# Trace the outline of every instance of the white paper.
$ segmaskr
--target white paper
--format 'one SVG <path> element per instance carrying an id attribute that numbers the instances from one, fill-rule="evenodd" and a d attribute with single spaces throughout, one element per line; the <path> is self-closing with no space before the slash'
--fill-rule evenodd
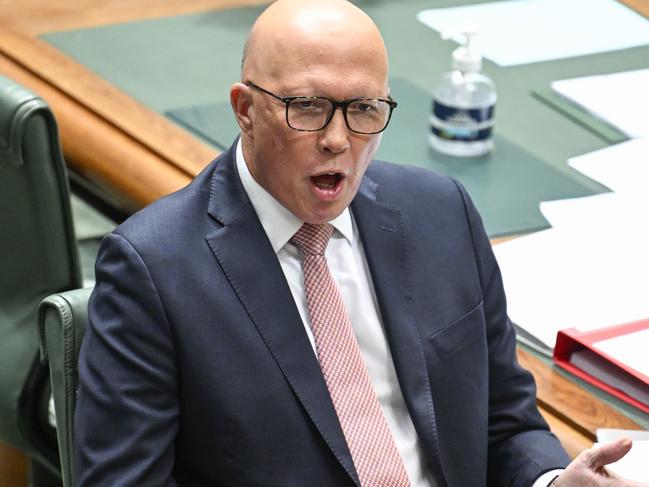
<path id="1" fill-rule="evenodd" d="M 584 77 L 555 81 L 551 84 L 552 88 L 560 94 L 577 104 L 596 117 L 615 127 L 629 137 L 640 137 L 649 135 L 649 124 L 646 117 L 649 112 L 649 96 L 647 92 L 649 85 L 649 69 L 644 69 L 611 74 Z"/>
<path id="2" fill-rule="evenodd" d="M 649 457 L 649 441 L 634 441 L 631 450 L 619 461 L 606 466 L 607 470 L 625 479 L 640 482 L 645 482 L 649 481 L 649 468 L 647 465 L 647 460 Z M 597 442 L 594 446 L 598 446 Z"/>
<path id="3" fill-rule="evenodd" d="M 614 231 L 604 225 L 593 228 L 558 227 L 546 230 L 495 245 L 494 251 L 501 269 L 508 302 L 508 312 L 512 320 L 550 347 L 554 347 L 557 333 L 560 329 L 574 327 L 584 331 L 635 321 L 649 317 L 648 281 L 649 271 L 649 233 L 644 226 L 616 227 Z"/>
<path id="4" fill-rule="evenodd" d="M 642 225 L 649 226 L 649 192 L 639 194 L 633 193 L 614 193 L 610 192 L 584 197 L 540 202 L 540 208 L 541 212 L 552 227 L 593 227 L 599 225 L 605 225 L 615 231 L 616 227 L 623 226 Z"/>
<path id="5" fill-rule="evenodd" d="M 649 318 L 649 190 L 649 138 L 636 139 L 571 159 L 569 163 L 578 170 L 616 192 L 587 197 L 541 203 L 540 209 L 553 228 L 496 245 L 494 251 L 500 265 L 508 301 L 508 312 L 514 322 L 553 349 L 559 329 L 574 327 L 585 331 Z"/>
<path id="6" fill-rule="evenodd" d="M 649 44 L 649 21 L 632 10 L 613 0 L 511 0 L 450 8 L 424 10 L 418 14 L 418 19 L 426 25 L 440 32 L 455 32 L 460 27 L 471 23 L 479 27 L 479 33 L 476 37 L 476 44 L 485 57 L 501 66 L 509 66 L 604 52 Z"/>
<path id="7" fill-rule="evenodd" d="M 605 353 L 617 361 L 621 362 L 648 377 L 649 377 L 649 329 L 645 329 L 637 332 L 615 337 L 594 343 L 593 347 L 600 351 Z"/>
<path id="8" fill-rule="evenodd" d="M 649 186 L 649 137 L 631 140 L 580 156 L 569 159 L 568 164 L 575 169 L 616 192 L 646 194 Z M 649 112 L 645 112 L 645 124 L 649 127 Z M 646 96 L 649 101 L 649 85 L 647 85 Z"/>
<path id="9" fill-rule="evenodd" d="M 598 428 L 596 431 L 596 435 L 598 442 L 602 443 L 607 442 L 614 441 L 621 438 L 627 437 L 634 441 L 640 440 L 645 441 L 649 441 L 649 431 L 643 430 L 630 430 L 611 428 Z"/>

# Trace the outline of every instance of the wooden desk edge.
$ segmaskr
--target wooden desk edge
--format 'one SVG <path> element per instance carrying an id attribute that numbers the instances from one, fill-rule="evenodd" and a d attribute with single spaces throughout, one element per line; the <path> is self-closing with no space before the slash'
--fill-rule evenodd
<path id="1" fill-rule="evenodd" d="M 601 428 L 641 429 L 639 425 L 584 389 L 572 382 L 553 368 L 548 366 L 538 358 L 519 347 L 517 352 L 519 364 L 533 374 L 537 387 L 537 402 L 541 408 L 568 425 L 592 441 L 596 441 L 596 429 Z"/>

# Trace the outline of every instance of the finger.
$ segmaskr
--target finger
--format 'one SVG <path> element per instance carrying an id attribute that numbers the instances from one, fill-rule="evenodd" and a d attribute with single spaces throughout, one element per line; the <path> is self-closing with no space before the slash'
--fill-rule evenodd
<path id="1" fill-rule="evenodd" d="M 632 441 L 628 438 L 622 438 L 613 442 L 603 444 L 590 450 L 587 460 L 590 466 L 594 469 L 613 463 L 619 460 L 628 453 L 632 446 Z"/>

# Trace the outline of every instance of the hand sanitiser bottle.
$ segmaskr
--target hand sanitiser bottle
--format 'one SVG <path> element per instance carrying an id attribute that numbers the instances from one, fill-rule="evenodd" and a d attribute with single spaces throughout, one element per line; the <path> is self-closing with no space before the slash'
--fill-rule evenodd
<path id="1" fill-rule="evenodd" d="M 465 43 L 452 52 L 452 70 L 443 74 L 439 83 L 433 93 L 432 113 L 430 119 L 431 128 L 430 144 L 433 149 L 442 153 L 462 157 L 480 156 L 492 150 L 494 146 L 493 133 L 495 105 L 497 97 L 493 80 L 480 72 L 482 65 L 482 57 L 473 44 L 474 30 L 466 29 L 457 34 L 464 37 Z M 451 37 L 444 35 L 445 39 Z"/>

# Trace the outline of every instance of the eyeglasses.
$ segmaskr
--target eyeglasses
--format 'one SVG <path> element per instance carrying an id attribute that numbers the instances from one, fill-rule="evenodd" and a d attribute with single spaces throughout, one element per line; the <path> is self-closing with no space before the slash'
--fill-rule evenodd
<path id="1" fill-rule="evenodd" d="M 357 98 L 345 100 L 335 100 L 318 96 L 301 96 L 281 97 L 249 81 L 244 84 L 258 90 L 284 103 L 286 107 L 286 122 L 290 128 L 300 131 L 312 132 L 324 129 L 330 122 L 337 108 L 341 108 L 347 126 L 351 131 L 362 134 L 374 134 L 382 132 L 387 127 L 394 109 L 398 104 L 392 99 L 364 98 Z"/>

